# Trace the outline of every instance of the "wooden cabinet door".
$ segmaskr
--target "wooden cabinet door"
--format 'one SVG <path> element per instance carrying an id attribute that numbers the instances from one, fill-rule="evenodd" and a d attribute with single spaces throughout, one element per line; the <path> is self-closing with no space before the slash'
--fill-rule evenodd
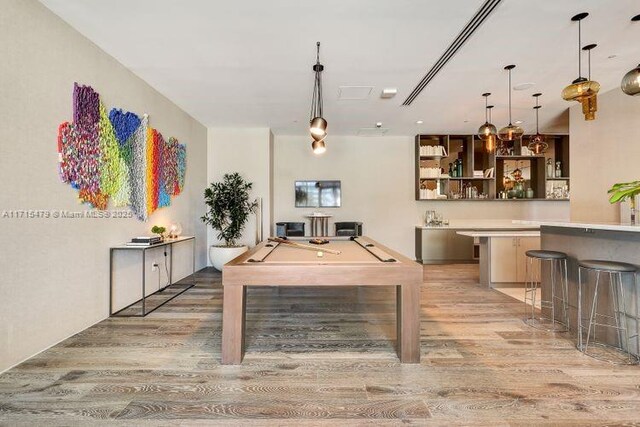
<path id="1" fill-rule="evenodd" d="M 516 281 L 520 283 L 524 283 L 526 279 L 526 267 L 527 261 L 526 252 L 530 250 L 540 250 L 540 237 L 521 237 L 517 239 L 516 262 L 517 268 L 516 277 Z M 535 269 L 539 263 L 535 262 L 534 261 L 533 265 Z M 535 277 L 539 277 L 539 273 L 535 271 Z"/>
<path id="2" fill-rule="evenodd" d="M 490 241 L 491 273 L 491 283 L 515 283 L 517 280 L 517 269 L 516 260 L 517 242 L 516 238 L 510 237 L 491 237 Z"/>

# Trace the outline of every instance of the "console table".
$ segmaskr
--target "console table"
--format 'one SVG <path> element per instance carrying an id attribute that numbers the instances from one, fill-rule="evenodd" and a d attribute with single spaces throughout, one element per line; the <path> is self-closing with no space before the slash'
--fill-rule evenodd
<path id="1" fill-rule="evenodd" d="M 185 237 L 170 238 L 166 239 L 160 243 L 146 246 L 137 246 L 124 244 L 116 246 L 110 248 L 109 281 L 109 296 L 109 310 L 110 316 L 119 317 L 143 317 L 152 312 L 193 287 L 196 283 L 195 276 L 195 266 L 196 244 L 195 236 L 183 236 Z M 145 263 L 147 250 L 162 247 L 170 247 L 169 262 L 168 285 L 149 295 L 154 295 L 165 290 L 165 289 L 174 284 L 172 278 L 173 249 L 173 245 L 188 241 L 192 241 L 193 252 L 192 283 L 183 290 L 169 298 L 151 310 L 146 311 L 146 299 L 147 297 L 145 289 Z M 141 267 L 142 278 L 141 282 L 142 292 L 142 298 L 113 313 L 113 253 L 120 250 L 127 251 L 141 252 Z M 141 314 L 125 315 L 119 313 L 142 301 L 142 310 Z"/>

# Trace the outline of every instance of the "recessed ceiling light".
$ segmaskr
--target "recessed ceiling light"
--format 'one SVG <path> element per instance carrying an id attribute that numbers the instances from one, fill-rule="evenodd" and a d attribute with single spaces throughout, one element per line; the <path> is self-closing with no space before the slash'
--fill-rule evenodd
<path id="1" fill-rule="evenodd" d="M 418 120 L 417 119 L 416 124 L 423 124 L 424 123 L 423 120 Z"/>
<path id="2" fill-rule="evenodd" d="M 612 54 L 606 57 L 609 59 L 613 59 L 617 57 L 618 55 L 616 54 Z"/>
<path id="3" fill-rule="evenodd" d="M 383 124 L 382 122 L 377 122 L 376 125 L 377 128 L 381 128 Z"/>
<path id="4" fill-rule="evenodd" d="M 513 123 L 517 124 L 521 124 L 525 121 L 521 120 L 517 120 Z"/>
<path id="5" fill-rule="evenodd" d="M 464 123 L 468 123 L 470 121 L 468 120 L 464 120 Z"/>
<path id="6" fill-rule="evenodd" d="M 520 91 L 529 89 L 534 86 L 535 86 L 535 83 L 531 82 L 525 82 L 513 86 L 513 90 Z"/>

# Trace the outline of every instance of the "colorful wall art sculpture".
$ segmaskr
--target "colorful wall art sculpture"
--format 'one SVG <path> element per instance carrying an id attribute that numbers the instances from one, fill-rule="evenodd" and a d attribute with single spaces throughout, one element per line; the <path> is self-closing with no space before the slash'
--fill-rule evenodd
<path id="1" fill-rule="evenodd" d="M 101 210 L 106 209 L 110 198 L 115 207 L 129 206 L 139 220 L 146 220 L 156 209 L 170 205 L 171 197 L 179 195 L 184 187 L 186 163 L 186 147 L 173 137 L 165 140 L 160 132 L 148 126 L 147 114 L 141 118 L 135 114 L 114 108 L 108 113 L 96 92 L 89 86 L 82 86 L 75 83 L 73 94 L 73 121 L 60 124 L 58 138 L 59 168 L 62 181 L 77 189 L 79 200 Z"/>

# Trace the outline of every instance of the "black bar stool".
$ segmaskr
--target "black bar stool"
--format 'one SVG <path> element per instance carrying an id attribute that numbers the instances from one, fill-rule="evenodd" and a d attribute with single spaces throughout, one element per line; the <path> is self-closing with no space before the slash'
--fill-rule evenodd
<path id="1" fill-rule="evenodd" d="M 632 302 L 634 308 L 633 313 L 628 313 L 627 308 L 628 302 L 625 297 L 623 279 L 624 275 L 631 275 L 633 279 L 633 288 L 637 293 L 636 280 L 636 267 L 631 264 L 619 262 L 598 260 L 580 260 L 578 271 L 578 349 L 589 356 L 612 363 L 618 363 L 620 360 L 613 360 L 605 354 L 596 353 L 589 353 L 589 346 L 611 347 L 627 355 L 627 363 L 640 363 L 640 319 L 638 310 L 638 301 Z M 588 322 L 586 334 L 586 342 L 583 342 L 584 330 L 584 320 L 582 316 L 583 309 L 582 305 L 583 289 L 582 277 L 583 271 L 596 273 L 596 278 L 591 305 L 587 304 L 588 312 Z M 609 274 L 609 302 L 606 312 L 598 312 L 600 280 L 600 273 Z M 597 326 L 617 330 L 618 345 L 614 346 L 597 339 Z M 628 322 L 630 318 L 635 324 L 636 334 L 630 337 Z M 632 353 L 631 338 L 636 338 L 635 354 Z M 600 323 L 600 319 L 610 321 L 607 323 Z"/>
<path id="2" fill-rule="evenodd" d="M 568 298 L 567 255 L 562 252 L 543 250 L 527 250 L 525 293 L 525 317 L 524 322 L 530 326 L 540 329 L 556 332 L 565 332 L 569 330 Z M 550 284 L 551 298 L 545 301 L 540 294 L 540 315 L 536 315 L 536 300 L 541 281 L 541 268 L 543 262 L 548 262 L 550 269 Z M 561 319 L 556 318 L 556 301 L 560 302 L 562 313 Z M 550 317 L 544 315 L 542 309 L 550 309 Z M 528 301 L 531 305 L 530 311 L 527 305 Z M 538 265 L 534 270 L 534 261 Z M 560 289 L 557 289 L 559 281 Z"/>

